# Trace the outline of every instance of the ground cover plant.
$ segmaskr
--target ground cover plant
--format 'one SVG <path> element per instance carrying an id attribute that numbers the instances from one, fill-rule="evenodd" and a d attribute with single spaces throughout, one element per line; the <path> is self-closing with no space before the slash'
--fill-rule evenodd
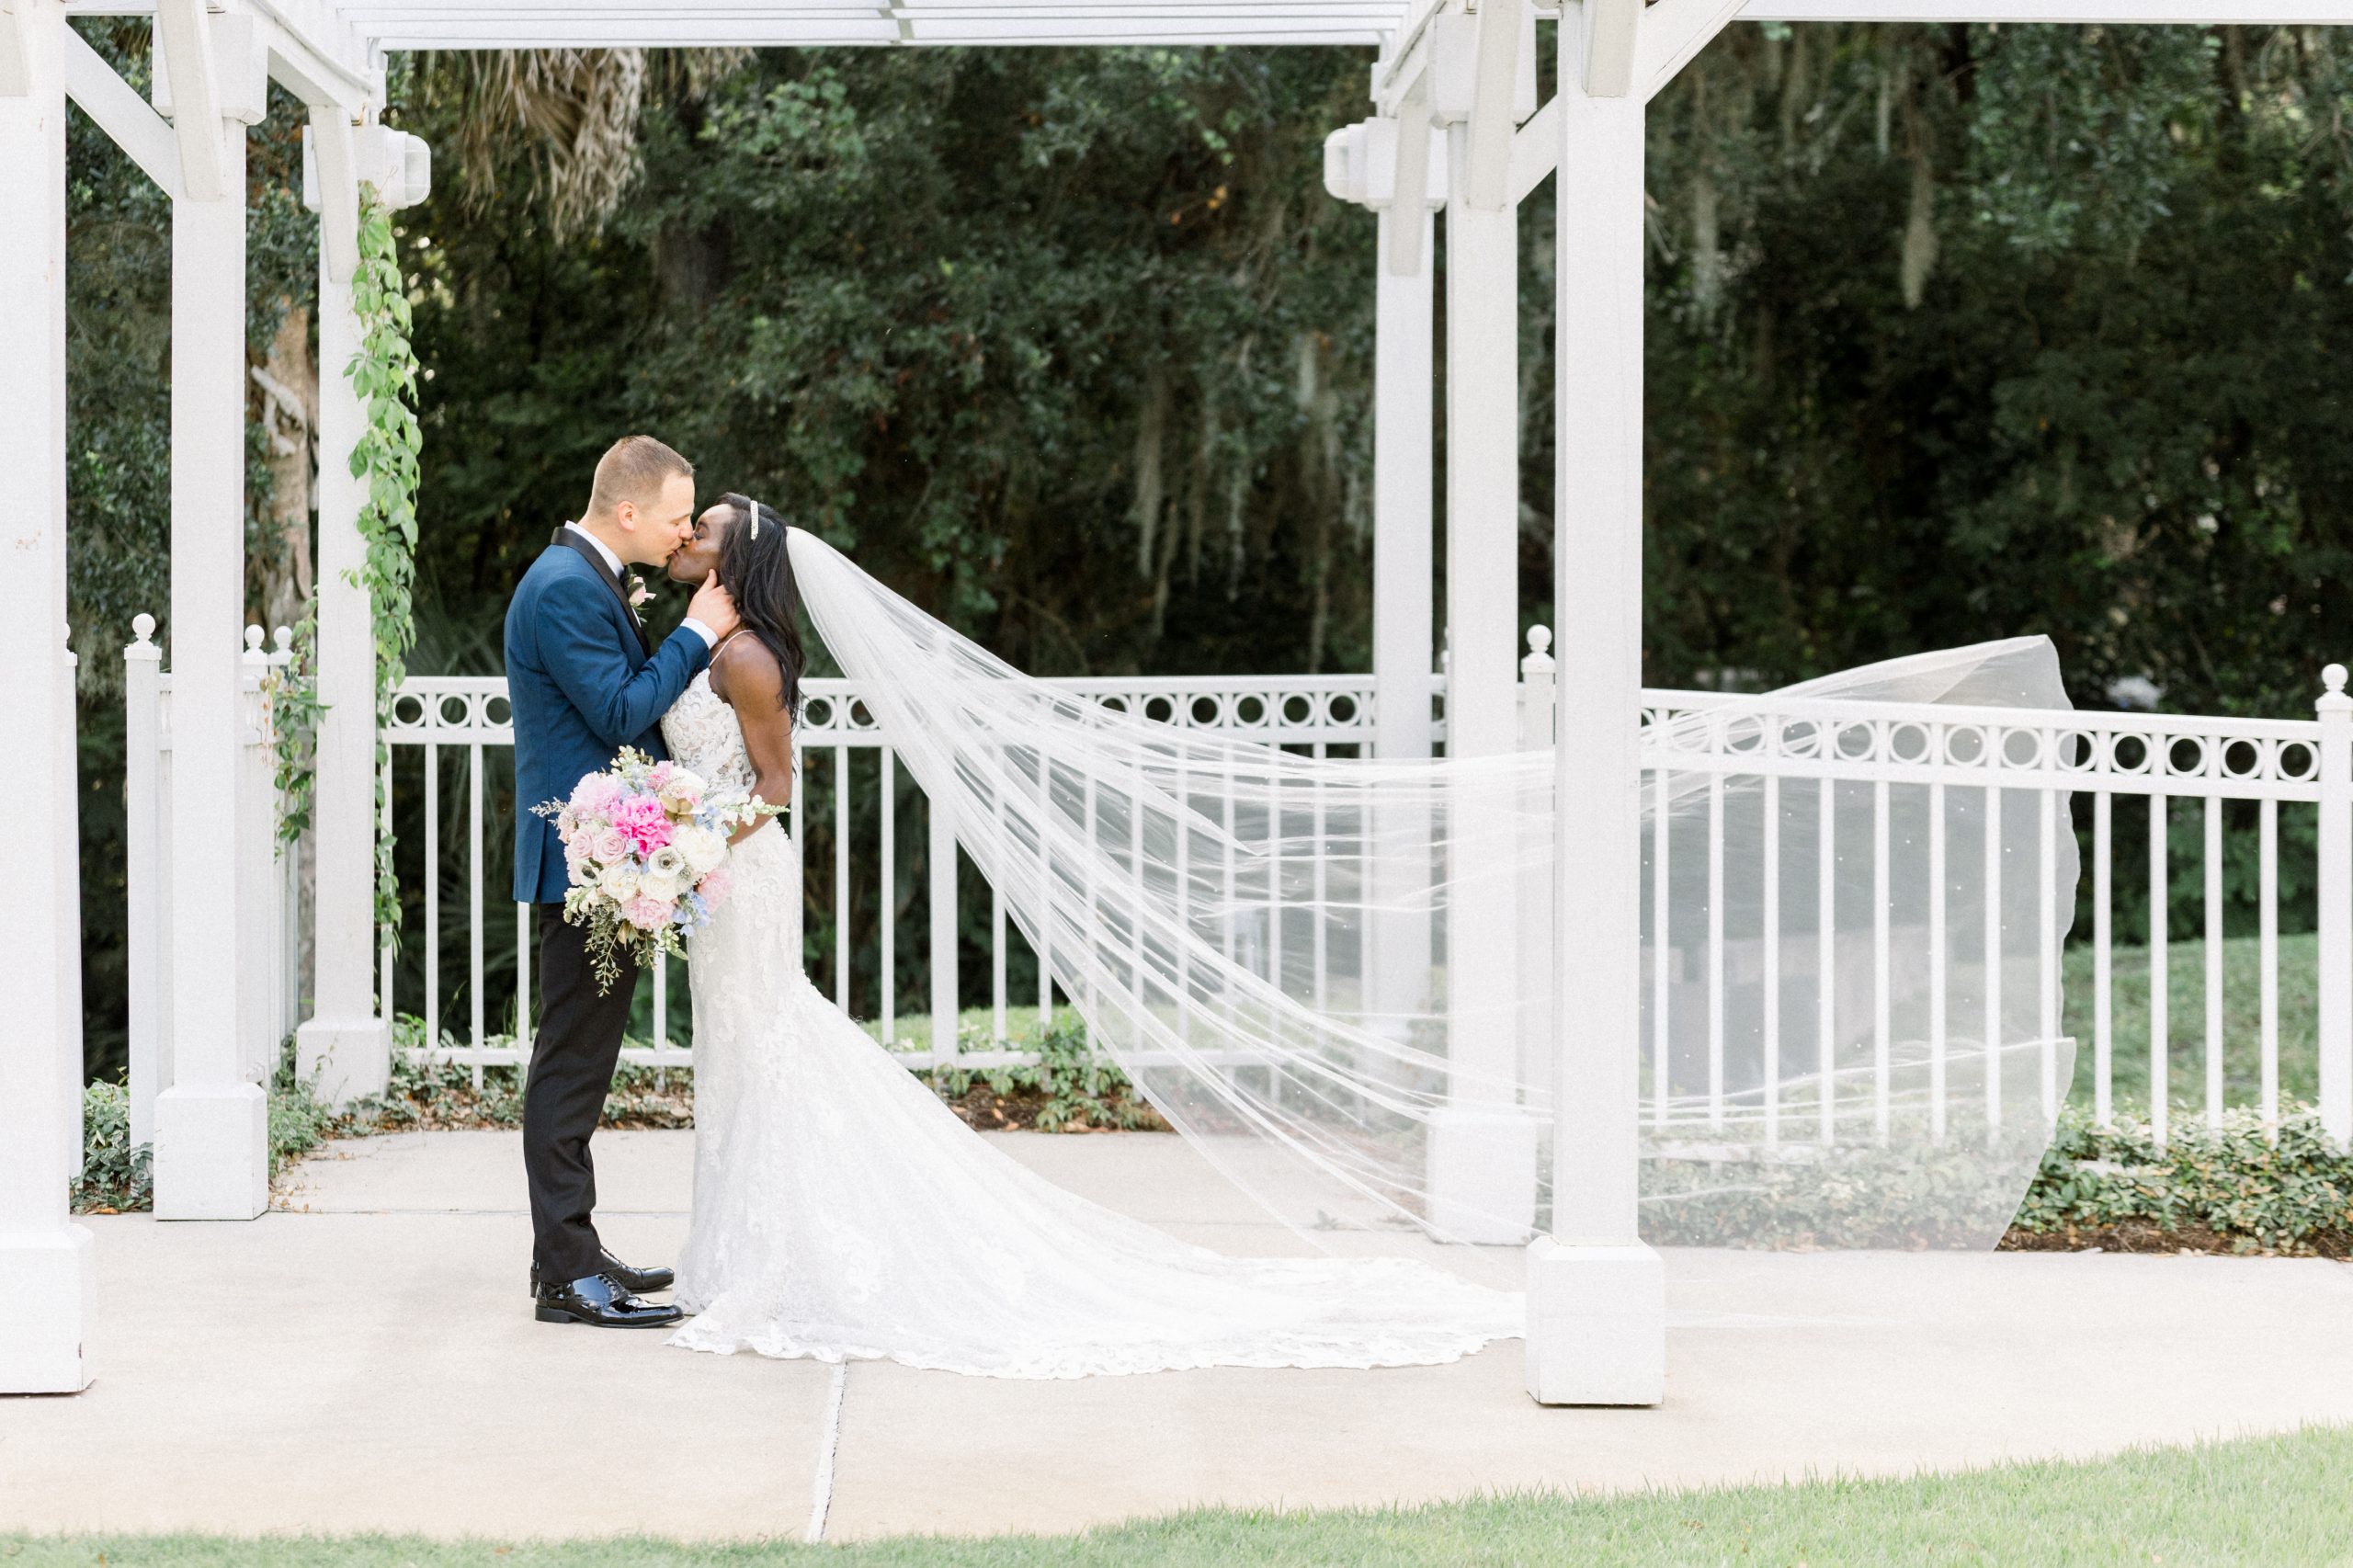
<path id="1" fill-rule="evenodd" d="M 235 1540 L 198 1537 L 0 1537 L 0 1559 L 15 1568 L 63 1568 L 103 1562 L 114 1568 L 737 1568 L 819 1562 L 856 1568 L 1039 1568 L 1054 1565 L 1181 1568 L 1244 1562 L 1270 1565 L 1609 1563 L 1617 1568 L 1719 1563 L 1839 1565 L 1903 1563 L 2238 1564 L 2342 1563 L 2348 1559 L 2344 1499 L 2353 1488 L 2353 1431 L 2311 1428 L 2298 1434 L 2131 1453 L 2099 1462 L 2021 1464 L 1945 1475 L 1596 1497 L 1530 1494 L 1404 1508 L 1285 1512 L 1201 1510 L 1066 1537 L 912 1538 L 820 1547 L 789 1543 L 691 1546 L 641 1539 L 557 1543 L 438 1543 L 415 1538 Z"/>

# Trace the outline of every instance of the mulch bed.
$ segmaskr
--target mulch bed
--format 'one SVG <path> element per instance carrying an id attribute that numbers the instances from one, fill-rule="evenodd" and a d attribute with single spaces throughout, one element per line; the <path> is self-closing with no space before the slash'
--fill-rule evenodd
<path id="1" fill-rule="evenodd" d="M 967 1125 L 980 1131 L 1035 1131 L 1048 1097 L 1039 1091 L 1018 1091 L 1003 1096 L 993 1092 L 985 1082 L 976 1079 L 961 1097 L 943 1100 Z M 1169 1131 L 1167 1125 L 1150 1107 L 1136 1102 L 1120 1101 L 1117 1106 L 1134 1124 L 1126 1131 Z M 1120 1130 L 1113 1127 L 1069 1124 L 1055 1131 L 1074 1134 Z"/>
<path id="2" fill-rule="evenodd" d="M 2110 1253 L 2176 1256 L 2185 1254 L 2222 1256 L 2315 1256 L 2339 1260 L 2353 1259 L 2353 1232 L 2319 1232 L 2293 1248 L 2268 1248 L 2254 1237 L 2216 1232 L 2200 1225 L 2170 1230 L 2149 1221 L 2129 1221 L 2108 1226 L 2068 1226 L 2050 1232 L 2030 1232 L 2013 1227 L 2000 1242 L 1998 1251 L 2082 1252 L 2096 1250 Z"/>

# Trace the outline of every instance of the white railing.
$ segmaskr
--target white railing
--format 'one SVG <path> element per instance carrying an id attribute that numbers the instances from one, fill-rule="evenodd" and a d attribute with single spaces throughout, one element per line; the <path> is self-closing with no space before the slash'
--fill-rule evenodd
<path id="1" fill-rule="evenodd" d="M 404 787 L 421 790 L 426 844 L 441 842 L 445 755 L 459 754 L 468 840 L 465 863 L 468 1015 L 461 1044 L 420 1048 L 414 1054 L 473 1065 L 517 1063 L 529 1055 L 531 955 L 529 905 L 510 904 L 518 1012 L 508 1045 L 494 1043 L 483 1005 L 488 956 L 484 887 L 507 881 L 506 866 L 483 866 L 485 784 L 493 753 L 514 744 L 504 677 L 413 677 L 404 687 L 384 736 L 394 751 L 418 754 L 417 768 L 387 767 L 384 795 L 389 812 L 405 775 L 418 776 Z M 1373 685 L 1367 676 L 1294 676 L 1267 677 L 1078 678 L 1052 683 L 1110 707 L 1162 722 L 1256 738 L 1318 757 L 1368 752 L 1372 742 Z M 896 751 L 845 680 L 804 681 L 805 710 L 794 733 L 795 852 L 805 849 L 804 822 L 831 822 L 831 911 L 848 910 L 853 892 L 852 803 L 858 790 L 893 802 L 900 797 Z M 991 1047 L 978 1052 L 959 1050 L 956 1029 L 961 985 L 956 920 L 960 878 L 953 841 L 937 813 L 930 813 L 926 845 L 930 1056 L 937 1061 L 982 1067 L 1022 1058 L 1008 1049 L 1008 956 L 1019 932 L 1009 929 L 1001 896 L 991 894 Z M 438 866 L 423 884 L 423 995 L 414 1000 L 430 1042 L 443 1040 L 441 956 L 444 910 Z M 627 1050 L 626 1059 L 664 1066 L 690 1066 L 692 1051 L 671 1038 L 672 965 L 662 964 L 652 976 L 652 1045 Z M 898 920 L 879 921 L 881 989 L 875 1017 L 886 1045 L 899 1046 L 896 975 Z M 895 895 L 900 853 L 896 811 L 882 809 L 870 885 L 878 898 Z M 837 939 L 817 962 L 817 977 L 847 1010 L 851 1000 L 852 952 Z M 397 988 L 394 955 L 388 948 L 381 957 L 380 999 L 389 1017 L 407 1000 Z M 1054 994 L 1040 963 L 1037 1006 L 1042 1021 L 1053 1014 Z M 870 754 L 875 762 L 870 771 L 853 760 Z"/>
<path id="2" fill-rule="evenodd" d="M 1756 874 L 1761 933 L 1778 933 L 1786 871 L 1773 845 L 1793 801 L 1811 800 L 1824 852 L 1813 864 L 1827 897 L 1842 790 L 1869 793 L 1872 869 L 1870 1038 L 1883 1096 L 1892 1030 L 1886 1005 L 1897 934 L 1891 879 L 1904 867 L 1922 879 L 1927 980 L 1929 1059 L 1940 1062 L 1964 1025 L 1945 1016 L 1946 966 L 1965 954 L 1979 961 L 1984 1040 L 2003 1040 L 2004 985 L 2024 959 L 2044 1062 L 2040 1087 L 2046 1114 L 2065 1091 L 2052 1066 L 2062 1045 L 2061 948 L 2075 912 L 2038 897 L 2028 940 L 2005 933 L 1998 893 L 2006 874 L 2053 886 L 2047 869 L 2075 826 L 2063 801 L 2090 796 L 2093 1115 L 2104 1124 L 2116 1113 L 2114 816 L 2119 797 L 2147 802 L 2149 1019 L 2147 1105 L 2140 1107 L 2162 1140 L 2171 1110 L 2167 949 L 2173 802 L 2196 803 L 2202 830 L 2204 930 L 2203 1115 L 2211 1125 L 2225 1113 L 2224 812 L 2232 801 L 2254 804 L 2258 839 L 2258 1112 L 2268 1126 L 2279 1120 L 2280 811 L 2317 812 L 2318 1089 L 2323 1118 L 2340 1140 L 2353 1130 L 2353 714 L 2342 666 L 2330 665 L 2317 721 L 2287 722 L 2161 715 L 1796 701 L 1696 693 L 1645 693 L 1646 785 L 1661 803 L 1692 774 L 1707 778 L 1704 844 L 1654 834 L 1647 863 L 1654 908 L 1663 904 L 1677 854 L 1706 854 L 1708 929 L 1696 952 L 1654 943 L 1648 1003 L 1650 1116 L 1662 1124 L 1692 1101 L 1665 1093 L 1677 1024 L 1697 1017 L 1711 1064 L 1723 1061 L 1727 985 L 1735 968 L 1753 967 L 1767 1084 L 1776 1082 L 1790 991 L 1782 940 L 1726 937 L 1725 784 L 1735 778 L 1760 786 L 1766 849 Z M 1947 880 L 1949 823 L 1966 796 L 1986 824 L 2024 796 L 2037 824 L 2032 865 L 2006 868 L 1996 851 L 2011 835 L 1981 832 L 1987 890 L 1974 933 L 1952 929 Z M 1813 1039 L 1787 1043 L 1832 1061 L 1853 999 L 1813 985 Z M 1926 790 L 1927 843 L 1892 850 L 1887 837 L 1892 790 Z M 1835 922 L 1816 921 L 1813 973 L 1832 971 Z M 1721 1067 L 1711 1073 L 1705 1115 L 1722 1119 Z"/>
<path id="3" fill-rule="evenodd" d="M 153 617 L 142 614 L 134 619 L 135 642 L 125 649 L 126 726 L 126 857 L 129 1071 L 133 1142 L 153 1141 L 154 1096 L 174 1083 L 171 1014 L 172 779 L 171 676 L 164 671 Z M 259 923 L 243 946 L 237 996 L 242 1028 L 241 1068 L 247 1080 L 265 1084 L 275 1068 L 282 1042 L 300 1021 L 306 990 L 301 971 L 300 846 L 279 844 L 275 737 L 271 726 L 272 676 L 291 662 L 291 632 L 281 626 L 268 650 L 260 626 L 247 627 L 241 680 L 241 744 L 233 802 L 239 865 L 230 869 L 235 888 L 267 890 L 245 900 L 240 917 Z"/>
<path id="4" fill-rule="evenodd" d="M 1660 801 L 1704 779 L 1705 809 L 1646 841 L 1647 896 L 1656 907 L 1684 856 L 1705 856 L 1705 932 L 1653 937 L 1645 999 L 1646 1113 L 1654 1125 L 1723 1117 L 1725 1029 L 1735 992 L 1754 1009 L 1768 1065 L 1787 1051 L 1827 1060 L 1857 1030 L 1883 1065 L 1900 1021 L 1939 1062 L 1956 1040 L 2038 1040 L 2052 1064 L 2063 1045 L 2061 966 L 2075 912 L 2043 897 L 2017 930 L 1936 896 L 1911 926 L 1895 913 L 1898 891 L 1944 887 L 1951 812 L 2032 812 L 2030 865 L 1986 864 L 1984 881 L 2039 877 L 2078 832 L 2073 796 L 2087 796 L 2092 1110 L 2103 1122 L 2120 1109 L 2144 1111 L 2162 1135 L 2173 1108 L 2166 914 L 2177 801 L 2200 812 L 2205 916 L 2202 1111 L 2211 1122 L 2231 1107 L 2223 1000 L 2224 848 L 2233 806 L 2254 818 L 2258 942 L 2256 1109 L 2268 1124 L 2280 1116 L 2281 812 L 2315 813 L 2319 1102 L 2332 1132 L 2353 1135 L 2353 705 L 2334 665 L 2315 721 L 2296 721 L 1793 701 L 1698 692 L 1645 692 L 1645 786 Z M 445 807 L 466 812 L 462 864 L 432 860 L 422 881 L 421 994 L 403 993 L 389 949 L 381 968 L 381 1006 L 422 1015 L 429 1056 L 481 1067 L 525 1061 L 530 1039 L 530 910 L 489 892 L 508 882 L 506 857 L 485 863 L 485 833 L 512 791 L 489 777 L 513 745 L 503 678 L 418 676 L 406 683 L 387 733 L 386 810 L 420 790 L 425 846 L 440 845 Z M 812 680 L 795 741 L 796 852 L 807 844 L 801 824 L 830 824 L 832 943 L 814 957 L 816 977 L 848 1009 L 855 956 L 841 937 L 854 892 L 879 900 L 877 1028 L 898 1049 L 899 812 L 881 809 L 872 845 L 852 845 L 853 801 L 902 799 L 894 747 L 843 680 Z M 131 1040 L 134 1115 L 168 1082 L 169 683 L 144 617 L 128 651 Z M 1154 720 L 1263 739 L 1319 756 L 1369 752 L 1375 704 L 1369 676 L 1065 680 L 1063 687 Z M 1783 867 L 1769 827 L 1761 865 L 1728 864 L 1724 832 L 1728 789 L 1760 793 L 1768 823 L 1812 809 L 1824 844 L 1865 833 L 1874 874 L 1867 960 L 1868 993 L 1847 996 L 1796 971 L 1832 972 L 1836 922 L 1815 922 L 1820 951 L 1793 959 L 1778 931 L 1785 887 L 1798 904 L 1829 861 Z M 287 653 L 262 652 L 257 628 L 247 635 L 248 763 L 239 783 L 249 875 L 278 887 L 244 983 L 253 1013 L 248 1070 L 263 1077 L 300 1005 L 292 857 L 276 854 L 265 676 Z M 946 824 L 930 812 L 924 857 L 929 1060 L 978 1067 L 1012 1061 L 1008 961 L 1021 937 L 993 894 L 987 941 L 989 1041 L 972 1052 L 959 1047 L 958 859 Z M 2145 808 L 2149 997 L 2145 1035 L 2120 1040 L 2116 1013 L 2116 801 Z M 1522 669 L 1522 744 L 1549 745 L 1553 701 L 1542 628 Z M 658 1065 L 691 1065 L 691 1050 L 672 1038 L 672 971 L 653 976 L 651 1045 L 627 1054 Z M 445 881 L 463 903 L 463 1032 L 444 1015 Z M 1897 1021 L 1885 1007 L 1893 965 L 1927 963 L 1928 1017 Z M 1925 845 L 1886 843 L 1891 790 L 1924 791 L 1931 801 Z M 1946 1016 L 1946 965 L 1975 965 L 1984 1027 Z M 510 942 L 517 1003 L 512 1018 L 486 1016 L 490 953 Z M 1533 964 L 1550 934 L 1549 900 L 1532 889 L 1517 925 Z M 2146 1053 L 2146 1105 L 2120 1105 L 2115 1071 L 2131 1051 Z M 1745 876 L 1763 915 L 1754 932 L 1726 928 L 1727 890 Z M 1672 1063 L 1679 1043 L 1711 1063 L 1705 1096 L 1683 1094 Z M 2045 1110 L 2068 1088 L 2047 1065 L 2040 1086 Z M 1057 1001 L 1041 962 L 1036 1007 L 1050 1019 Z M 2002 1028 L 2010 1006 L 2031 1011 L 2031 1026 Z"/>

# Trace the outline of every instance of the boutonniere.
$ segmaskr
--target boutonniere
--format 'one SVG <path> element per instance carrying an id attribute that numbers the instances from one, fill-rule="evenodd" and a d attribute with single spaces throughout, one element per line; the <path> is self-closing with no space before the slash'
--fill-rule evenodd
<path id="1" fill-rule="evenodd" d="M 629 578 L 629 603 L 632 610 L 639 608 L 651 597 L 651 591 L 641 576 L 632 573 Z"/>

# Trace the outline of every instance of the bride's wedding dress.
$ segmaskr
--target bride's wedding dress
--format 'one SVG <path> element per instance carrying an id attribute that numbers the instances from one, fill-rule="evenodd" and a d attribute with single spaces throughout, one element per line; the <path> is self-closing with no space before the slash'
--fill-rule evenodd
<path id="1" fill-rule="evenodd" d="M 737 846 L 730 860 L 733 892 L 692 948 L 697 1139 L 691 1230 L 678 1269 L 678 1301 L 693 1315 L 671 1342 L 693 1349 L 834 1359 L 886 1358 L 914 1367 L 1006 1377 L 1059 1378 L 1219 1366 L 1359 1368 L 1445 1362 L 1523 1331 L 1524 1300 L 1404 1257 L 1233 1258 L 1206 1250 L 1072 1194 L 1040 1177 L 972 1131 L 810 983 L 801 967 L 796 864 L 781 822 L 770 822 Z M 672 756 L 722 789 L 749 790 L 753 777 L 735 717 L 699 675 L 663 722 Z"/>

